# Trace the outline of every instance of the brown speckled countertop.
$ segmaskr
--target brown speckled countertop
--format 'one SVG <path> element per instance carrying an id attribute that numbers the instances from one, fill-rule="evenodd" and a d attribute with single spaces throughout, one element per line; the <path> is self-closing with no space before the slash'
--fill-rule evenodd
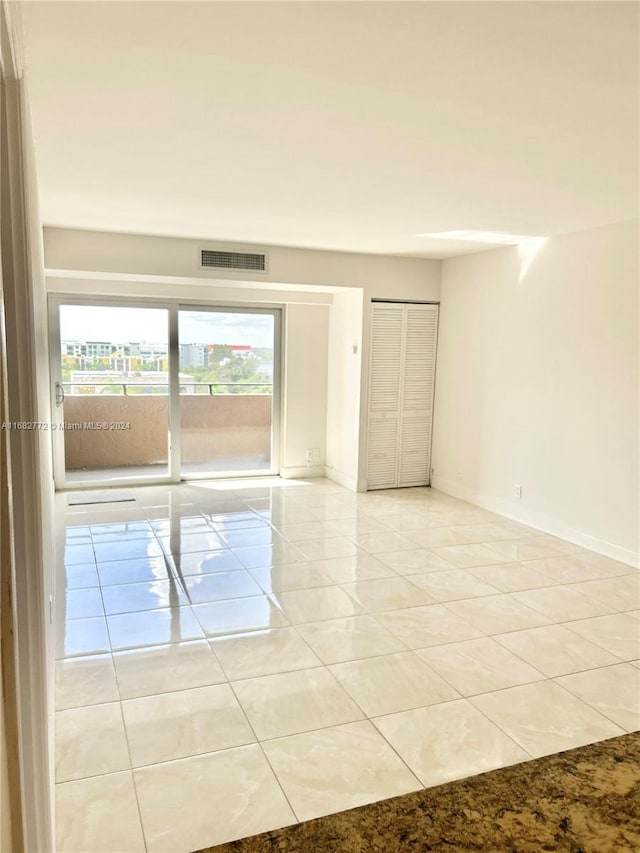
<path id="1" fill-rule="evenodd" d="M 640 733 L 635 733 L 391 799 L 207 849 L 198 853 L 383 853 L 499 853 L 540 853 L 544 851 L 569 851 L 573 853 L 623 853 L 640 850 Z"/>

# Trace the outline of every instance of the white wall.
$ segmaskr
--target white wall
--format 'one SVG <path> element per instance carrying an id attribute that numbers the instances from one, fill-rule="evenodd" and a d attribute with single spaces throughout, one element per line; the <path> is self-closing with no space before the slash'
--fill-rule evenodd
<path id="1" fill-rule="evenodd" d="M 326 429 L 327 433 L 327 476 L 352 489 L 356 489 L 358 477 L 360 398 L 362 355 L 363 296 L 362 290 L 346 290 L 335 294 L 330 311 L 329 322 Z"/>
<path id="2" fill-rule="evenodd" d="M 637 562 L 638 534 L 638 222 L 632 221 L 550 239 L 539 250 L 528 268 L 517 247 L 494 250 L 444 261 L 443 268 L 433 454 L 434 486 L 628 562 Z M 515 483 L 522 484 L 522 499 L 514 499 Z"/>
<path id="3" fill-rule="evenodd" d="M 329 307 L 289 304 L 286 311 L 284 358 L 285 362 L 284 379 L 283 454 L 281 471 L 284 476 L 322 476 L 326 457 L 327 388 L 327 359 Z M 306 448 L 318 448 L 320 458 L 309 467 L 306 463 Z"/>
<path id="4" fill-rule="evenodd" d="M 44 233 L 46 267 L 51 270 L 75 270 L 158 276 L 189 277 L 212 280 L 217 277 L 215 271 L 199 269 L 199 249 L 222 245 L 232 250 L 243 249 L 242 245 L 214 240 L 196 240 L 88 231 L 46 227 Z M 264 249 L 268 254 L 268 273 L 252 275 L 225 271 L 216 278 L 321 287 L 360 287 L 370 289 L 389 297 L 394 289 L 405 287 L 420 291 L 429 275 L 439 271 L 439 262 L 412 258 L 291 248 L 276 246 L 262 247 L 251 244 L 249 250 Z"/>

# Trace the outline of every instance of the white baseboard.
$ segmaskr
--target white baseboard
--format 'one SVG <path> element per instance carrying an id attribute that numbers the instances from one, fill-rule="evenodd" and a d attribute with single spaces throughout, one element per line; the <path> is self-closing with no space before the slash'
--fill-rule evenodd
<path id="1" fill-rule="evenodd" d="M 283 467 L 280 470 L 280 476 L 284 479 L 295 479 L 318 478 L 323 478 L 325 475 L 325 468 L 323 464 L 318 466 Z"/>
<path id="2" fill-rule="evenodd" d="M 431 485 L 433 489 L 471 503 L 532 527 L 545 533 L 558 537 L 634 567 L 640 567 L 639 554 L 631 549 L 620 546 L 579 531 L 550 516 L 515 505 L 511 502 L 485 493 L 479 492 L 461 484 L 445 480 L 439 477 L 433 477 Z"/>
<path id="3" fill-rule="evenodd" d="M 329 466 L 326 466 L 325 471 L 325 477 L 353 491 L 357 491 L 357 487 L 358 483 L 357 478 L 354 478 Z"/>

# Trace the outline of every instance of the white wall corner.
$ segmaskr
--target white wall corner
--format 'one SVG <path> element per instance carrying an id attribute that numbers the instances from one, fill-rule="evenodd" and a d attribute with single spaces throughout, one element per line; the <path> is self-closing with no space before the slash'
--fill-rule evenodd
<path id="1" fill-rule="evenodd" d="M 544 533 L 558 537 L 633 567 L 640 568 L 640 560 L 638 552 L 595 537 L 577 530 L 553 517 L 515 505 L 510 501 L 477 491 L 467 486 L 434 476 L 431 485 L 433 489 L 468 502 L 534 528 Z"/>
<path id="2" fill-rule="evenodd" d="M 353 491 L 357 491 L 358 482 L 356 478 L 350 476 L 330 466 L 325 466 L 325 477 Z"/>

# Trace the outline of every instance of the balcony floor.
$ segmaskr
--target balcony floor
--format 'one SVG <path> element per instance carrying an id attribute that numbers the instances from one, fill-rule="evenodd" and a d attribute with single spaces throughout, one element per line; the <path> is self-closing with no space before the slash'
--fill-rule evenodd
<path id="1" fill-rule="evenodd" d="M 168 477 L 168 465 L 147 465 L 145 466 L 126 466 L 110 468 L 73 470 L 66 471 L 66 479 L 68 485 L 102 482 L 109 485 L 111 481 L 129 479 L 135 480 L 146 479 L 151 480 Z"/>
<path id="2" fill-rule="evenodd" d="M 168 467 L 165 463 L 156 465 L 125 466 L 76 470 L 67 470 L 66 475 L 67 485 L 80 485 L 101 483 L 105 485 L 111 485 L 113 481 L 120 483 L 124 480 L 150 480 L 165 479 L 169 477 Z M 216 460 L 214 464 L 207 462 L 185 463 L 182 467 L 181 477 L 185 478 L 207 476 L 214 476 L 218 473 L 233 476 L 242 476 L 244 472 L 260 472 L 269 473 L 268 465 L 262 456 L 240 456 L 222 460 Z"/>

